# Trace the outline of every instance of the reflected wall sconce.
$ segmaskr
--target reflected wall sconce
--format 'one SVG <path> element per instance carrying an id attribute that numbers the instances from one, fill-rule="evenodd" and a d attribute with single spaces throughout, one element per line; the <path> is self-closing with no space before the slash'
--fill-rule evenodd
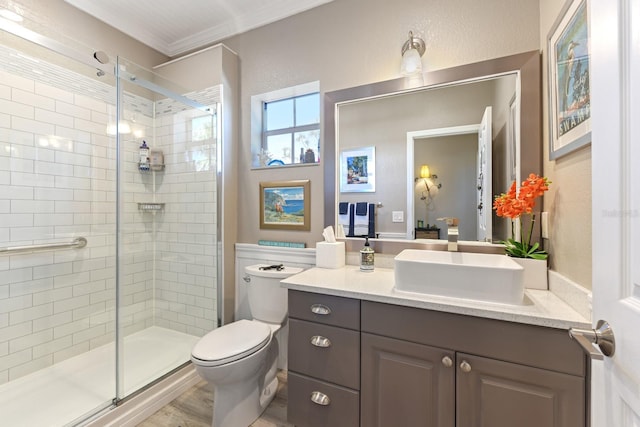
<path id="1" fill-rule="evenodd" d="M 431 175 L 430 169 L 428 165 L 421 165 L 420 174 L 420 178 L 432 178 L 432 174 Z M 433 177 L 437 179 L 437 175 L 433 175 Z"/>
<path id="2" fill-rule="evenodd" d="M 410 30 L 408 40 L 403 45 L 401 50 L 402 54 L 401 74 L 407 76 L 423 72 L 422 71 L 422 62 L 421 57 L 425 54 L 426 46 L 424 40 L 419 37 L 415 37 Z"/>
<path id="3" fill-rule="evenodd" d="M 414 181 L 417 182 L 420 180 L 423 180 L 426 190 L 426 195 L 424 191 L 422 193 L 421 200 L 429 200 L 438 192 L 436 191 L 443 187 L 441 183 L 435 183 L 434 180 L 439 179 L 437 175 L 430 172 L 429 166 L 425 164 L 420 166 L 420 176 L 415 178 Z M 431 192 L 434 191 L 434 194 Z"/>

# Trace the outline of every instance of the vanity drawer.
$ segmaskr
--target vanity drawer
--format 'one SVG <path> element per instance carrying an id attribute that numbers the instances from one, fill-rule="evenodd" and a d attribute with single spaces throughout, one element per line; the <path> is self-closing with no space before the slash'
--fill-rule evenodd
<path id="1" fill-rule="evenodd" d="M 288 370 L 300 373 L 331 382 L 354 389 L 359 389 L 360 381 L 360 332 L 294 319 L 289 319 L 289 359 Z"/>
<path id="2" fill-rule="evenodd" d="M 359 392 L 289 372 L 288 376 L 288 395 L 287 416 L 288 422 L 300 427 L 357 427 L 359 423 Z M 323 397 L 327 398 L 323 402 Z"/>
<path id="3" fill-rule="evenodd" d="M 288 295 L 288 305 L 289 317 L 305 320 L 356 330 L 360 330 L 360 300 L 348 298 L 313 293 L 289 290 Z"/>

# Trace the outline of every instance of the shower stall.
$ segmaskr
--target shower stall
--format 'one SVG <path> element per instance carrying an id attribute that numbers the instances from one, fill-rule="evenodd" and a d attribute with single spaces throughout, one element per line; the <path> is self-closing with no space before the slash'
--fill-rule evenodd
<path id="1" fill-rule="evenodd" d="M 217 164 L 220 147 L 220 93 L 217 87 L 187 93 L 172 83 L 130 61 L 88 49 L 72 41 L 63 42 L 26 29 L 17 30 L 6 18 L 0 18 L 0 223 L 0 420 L 3 425 L 48 426 L 75 425 L 109 408 L 187 363 L 193 343 L 220 323 L 221 304 L 219 280 L 220 246 Z"/>

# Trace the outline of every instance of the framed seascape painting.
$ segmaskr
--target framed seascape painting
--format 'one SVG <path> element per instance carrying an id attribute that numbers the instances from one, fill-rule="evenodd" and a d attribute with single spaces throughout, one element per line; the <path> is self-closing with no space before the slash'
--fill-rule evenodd
<path id="1" fill-rule="evenodd" d="M 365 147 L 365 148 L 342 150 L 340 158 L 340 192 L 375 192 L 375 147 Z"/>
<path id="2" fill-rule="evenodd" d="M 549 116 L 549 157 L 551 161 L 590 143 L 591 139 L 589 68 L 589 59 L 590 55 L 587 0 L 568 0 L 561 11 L 548 36 L 547 50 L 548 54 Z"/>
<path id="3" fill-rule="evenodd" d="M 297 180 L 295 181 L 260 182 L 260 229 L 267 229 L 294 230 L 306 231 L 310 230 L 310 180 Z"/>

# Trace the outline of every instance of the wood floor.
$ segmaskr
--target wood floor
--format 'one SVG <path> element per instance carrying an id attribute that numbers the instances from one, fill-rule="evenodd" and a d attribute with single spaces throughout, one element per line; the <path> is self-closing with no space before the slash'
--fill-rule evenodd
<path id="1" fill-rule="evenodd" d="M 138 427 L 211 427 L 212 421 L 212 413 L 213 397 L 211 387 L 204 381 L 202 381 L 159 410 L 146 420 L 138 425 Z M 276 396 L 269 406 L 259 419 L 254 422 L 250 427 L 293 427 L 293 425 L 286 422 L 287 402 L 287 377 L 285 371 L 278 372 L 279 384 Z"/>

